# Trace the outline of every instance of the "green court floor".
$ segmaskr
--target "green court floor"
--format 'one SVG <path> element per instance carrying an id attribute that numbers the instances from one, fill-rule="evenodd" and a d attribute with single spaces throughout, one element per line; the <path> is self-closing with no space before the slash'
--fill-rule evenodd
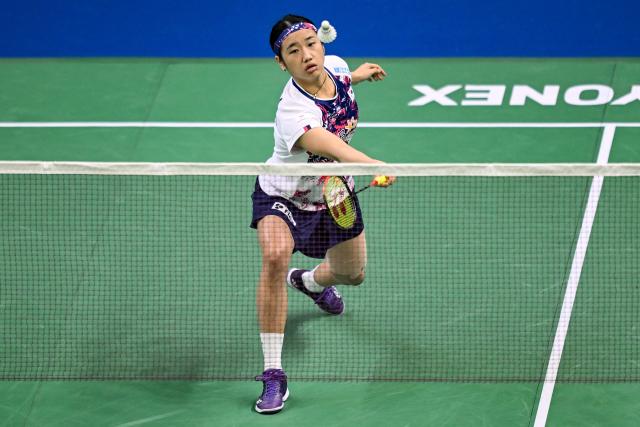
<path id="1" fill-rule="evenodd" d="M 435 371 L 416 382 L 400 375 L 393 382 L 323 381 L 322 376 L 348 376 L 340 358 L 317 361 L 318 371 L 291 385 L 292 397 L 282 414 L 263 417 L 250 410 L 261 386 L 253 381 L 9 381 L 0 381 L 0 425 L 13 426 L 206 426 L 275 425 L 318 426 L 362 424 L 376 426 L 533 426 L 543 378 L 548 349 L 543 347 L 554 331 L 561 285 L 545 291 L 473 286 L 490 317 L 473 312 L 454 334 L 459 338 L 449 347 L 438 342 L 437 326 L 448 301 L 430 301 L 423 347 L 398 349 L 424 356 L 432 346 L 460 352 L 434 356 Z M 269 60 L 87 60 L 0 60 L 0 160 L 158 162 L 263 162 L 272 151 L 272 130 L 265 126 L 247 129 L 242 123 L 270 123 L 286 76 Z M 640 60 L 424 59 L 380 59 L 389 76 L 386 82 L 356 86 L 361 125 L 352 143 L 358 148 L 387 162 L 594 163 L 603 139 L 603 128 L 592 123 L 617 123 L 609 162 L 640 162 L 640 100 L 623 105 L 571 105 L 563 95 L 573 86 L 594 85 L 611 88 L 614 100 L 630 92 L 640 76 Z M 550 408 L 547 426 L 635 426 L 640 424 L 640 378 L 637 321 L 640 244 L 634 215 L 617 222 L 606 214 L 631 211 L 639 198 L 637 186 L 623 181 L 605 181 L 600 212 L 595 225 L 559 378 Z M 388 318 L 368 312 L 359 292 L 377 298 L 391 297 L 408 308 L 413 284 L 398 278 L 396 294 L 376 282 L 344 293 L 354 312 L 339 319 L 320 317 L 299 300 L 292 301 L 288 328 L 291 332 L 290 354 L 322 354 L 317 330 L 331 327 L 341 339 L 340 345 L 329 345 L 329 353 L 366 366 L 377 332 L 394 326 L 377 320 Z M 538 212 L 557 212 L 558 221 L 553 229 L 530 229 L 542 236 L 537 260 L 570 258 L 589 180 L 576 178 L 562 195 L 562 203 L 542 197 L 515 201 L 510 212 L 522 221 L 536 222 Z M 463 195 L 470 184 L 463 180 L 453 186 L 436 187 L 423 201 L 424 222 L 442 234 L 455 233 L 445 225 L 465 221 L 464 203 L 452 207 L 459 217 L 432 204 L 452 192 Z M 477 258 L 450 280 L 472 281 L 473 271 L 480 272 L 477 283 L 484 286 L 496 257 L 517 264 L 521 259 L 499 246 L 519 223 L 485 232 L 496 235 L 486 246 L 487 258 Z M 478 331 L 492 331 L 481 322 L 500 320 L 505 298 L 514 302 L 514 318 L 531 324 L 505 323 L 506 345 L 489 345 L 495 337 L 473 334 L 469 327 L 477 314 Z M 559 85 L 557 105 L 541 105 L 529 100 L 524 106 L 508 105 L 514 85 L 528 85 L 540 91 L 546 85 Z M 505 86 L 504 102 L 495 106 L 464 106 L 465 85 Z M 446 107 L 435 102 L 413 108 L 409 103 L 422 95 L 413 85 L 461 85 L 461 89 L 448 96 L 459 105 Z M 406 256 L 371 259 L 371 276 L 388 283 L 400 274 Z M 233 360 L 259 360 L 259 343 L 244 323 Z M 411 359 L 395 356 L 394 341 L 375 360 L 388 372 L 405 372 Z M 567 271 L 533 265 L 519 265 L 519 277 L 564 278 Z M 506 189 L 490 184 L 485 200 L 474 208 L 490 213 L 491 201 L 499 199 Z M 381 253 L 386 236 L 375 231 L 376 216 L 372 215 L 371 254 Z M 252 316 L 252 286 L 229 296 L 247 301 L 241 314 Z M 26 333 L 28 325 L 7 325 L 12 307 L 3 307 L 4 333 Z M 370 127 L 369 123 L 442 123 L 442 127 Z M 65 299 L 45 292 L 40 305 L 33 305 L 33 316 L 47 320 L 47 298 Z M 447 266 L 434 261 L 434 268 L 419 267 L 430 280 L 447 274 Z M 175 128 L 127 126 L 127 122 L 183 122 Z M 257 266 L 234 265 L 228 276 L 257 274 Z M 33 122 L 79 122 L 75 127 L 23 127 Z M 401 311 L 387 317 L 406 327 L 416 317 Z M 130 319 L 102 319 L 106 327 L 136 327 Z M 40 353 L 34 344 L 33 360 L 54 365 L 57 358 Z M 193 344 L 215 352 L 216 345 L 196 333 Z M 103 355 L 95 354 L 92 364 L 122 368 Z M 439 256 L 443 264 L 466 253 L 444 250 Z M 458 362 L 471 374 L 448 381 Z M 49 201 L 51 210 L 68 208 L 70 198 Z M 241 123 L 235 127 L 195 127 L 193 123 Z M 464 351 L 469 342 L 483 349 L 483 358 Z M 401 200 L 409 195 L 409 181 L 392 196 Z M 0 356 L 10 362 L 15 351 L 3 345 Z M 137 258 L 134 248 L 121 258 L 122 266 Z M 494 127 L 462 127 L 460 123 L 496 123 Z M 367 202 L 371 212 L 383 201 L 374 195 Z M 427 300 L 432 290 L 426 288 L 413 299 Z M 6 206 L 0 210 L 5 218 L 19 211 Z M 532 300 L 540 303 L 546 311 L 527 309 Z M 64 282 L 64 270 L 50 280 L 56 285 Z M 110 122 L 112 126 L 87 127 L 86 122 Z M 628 270 L 612 271 L 602 259 Z M 168 358 L 176 367 L 188 366 L 188 362 Z M 437 238 L 424 246 L 437 253 Z M 242 242 L 249 244 L 254 236 L 247 229 Z M 595 98 L 595 91 L 585 91 L 582 100 Z M 483 290 L 504 300 L 484 299 Z M 291 355 L 293 371 L 303 365 Z M 32 194 L 33 200 L 46 200 L 46 194 Z M 460 306 L 473 309 L 473 302 L 463 301 Z M 255 258 L 257 246 L 245 252 Z M 385 272 L 384 261 L 396 266 Z M 132 229 L 145 232 L 135 220 Z M 181 203 L 197 203 L 185 196 Z M 608 295 L 603 284 L 616 291 Z M 98 259 L 116 256 L 105 252 Z M 477 246 L 475 256 L 486 250 Z M 531 351 L 519 351 L 530 343 Z M 572 122 L 570 127 L 552 126 Z"/>

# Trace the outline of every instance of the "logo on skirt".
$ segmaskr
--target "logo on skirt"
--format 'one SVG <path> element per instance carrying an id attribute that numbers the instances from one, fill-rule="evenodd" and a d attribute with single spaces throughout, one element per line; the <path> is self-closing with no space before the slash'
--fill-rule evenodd
<path id="1" fill-rule="evenodd" d="M 292 214 L 288 208 L 283 204 L 279 202 L 275 202 L 272 208 L 281 212 L 285 215 L 286 215 L 290 222 L 295 226 L 297 226 Z"/>

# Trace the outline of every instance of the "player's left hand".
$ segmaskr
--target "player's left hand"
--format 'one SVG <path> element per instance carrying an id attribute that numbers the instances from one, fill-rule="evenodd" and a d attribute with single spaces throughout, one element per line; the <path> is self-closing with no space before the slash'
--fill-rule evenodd
<path id="1" fill-rule="evenodd" d="M 381 81 L 388 75 L 383 68 L 377 64 L 369 63 L 364 63 L 352 72 L 353 83 L 356 84 L 360 82 L 365 80 L 370 81 Z"/>

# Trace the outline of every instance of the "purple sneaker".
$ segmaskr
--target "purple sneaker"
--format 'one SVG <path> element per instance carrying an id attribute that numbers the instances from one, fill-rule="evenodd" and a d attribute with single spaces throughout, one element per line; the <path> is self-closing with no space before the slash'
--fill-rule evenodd
<path id="1" fill-rule="evenodd" d="M 262 375 L 255 377 L 256 381 L 263 381 L 263 391 L 260 397 L 257 401 L 255 407 L 256 412 L 269 414 L 270 413 L 278 413 L 284 406 L 284 402 L 289 398 L 289 391 L 287 385 L 287 377 L 285 372 L 280 369 L 269 369 L 264 371 Z"/>
<path id="2" fill-rule="evenodd" d="M 303 285 L 302 274 L 309 270 L 295 269 L 291 269 L 287 276 L 287 284 L 291 287 L 300 291 L 311 298 L 320 309 L 330 314 L 337 315 L 342 314 L 344 310 L 344 304 L 341 295 L 334 286 L 328 287 L 321 292 L 311 292 Z"/>

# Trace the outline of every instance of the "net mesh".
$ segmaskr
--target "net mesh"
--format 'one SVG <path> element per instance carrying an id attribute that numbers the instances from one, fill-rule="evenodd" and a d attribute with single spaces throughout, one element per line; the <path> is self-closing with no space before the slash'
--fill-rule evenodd
<path id="1" fill-rule="evenodd" d="M 270 169 L 262 165 L 229 174 L 217 164 L 197 168 L 222 174 L 168 174 L 161 172 L 141 175 L 100 173 L 46 173 L 41 165 L 31 173 L 0 167 L 0 337 L 0 379 L 248 379 L 263 370 L 255 299 L 261 259 L 255 230 L 249 228 L 255 176 Z M 390 189 L 370 189 L 359 195 L 367 237 L 368 259 L 365 282 L 357 287 L 340 287 L 347 308 L 342 316 L 326 316 L 303 294 L 291 289 L 282 362 L 290 378 L 320 380 L 477 381 L 539 381 L 545 374 L 592 181 L 589 166 L 567 177 L 533 171 L 532 176 L 430 176 L 437 167 L 422 165 L 423 175 L 401 176 Z M 605 176 L 557 380 L 566 382 L 639 381 L 640 265 L 640 166 L 623 169 L 628 176 Z M 312 268 L 319 262 L 295 253 L 290 266 Z M 365 185 L 374 174 L 355 170 L 357 186 Z M 616 173 L 615 165 L 599 171 Z M 567 173 L 558 165 L 558 175 Z"/>

